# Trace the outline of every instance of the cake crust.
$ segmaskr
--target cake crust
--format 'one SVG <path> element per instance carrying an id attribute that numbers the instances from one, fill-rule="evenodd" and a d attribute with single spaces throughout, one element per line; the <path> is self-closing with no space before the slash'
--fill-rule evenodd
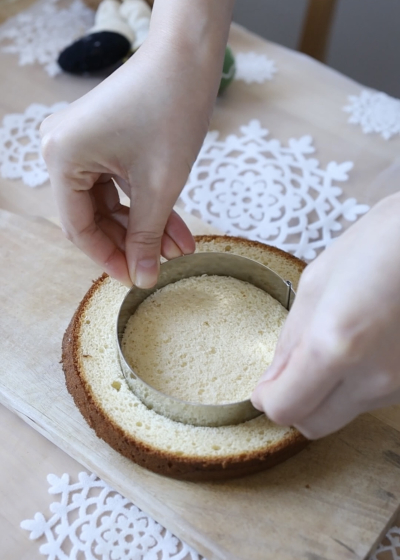
<path id="1" fill-rule="evenodd" d="M 304 436 L 294 428 L 277 442 L 268 444 L 267 448 L 245 453 L 236 453 L 219 457 L 206 456 L 202 457 L 182 456 L 156 448 L 136 439 L 122 428 L 106 414 L 85 379 L 81 361 L 80 332 L 83 327 L 83 315 L 93 296 L 109 276 L 103 273 L 92 285 L 79 305 L 64 335 L 62 345 L 62 362 L 67 388 L 80 412 L 98 437 L 102 439 L 118 452 L 139 465 L 159 474 L 181 479 L 196 481 L 224 480 L 251 474 L 267 469 L 285 460 L 298 452 L 306 446 L 308 442 Z M 253 241 L 225 236 L 208 236 L 195 236 L 196 242 L 227 242 L 233 245 L 236 243 L 274 253 L 300 272 L 304 269 L 305 263 L 281 250 Z"/>

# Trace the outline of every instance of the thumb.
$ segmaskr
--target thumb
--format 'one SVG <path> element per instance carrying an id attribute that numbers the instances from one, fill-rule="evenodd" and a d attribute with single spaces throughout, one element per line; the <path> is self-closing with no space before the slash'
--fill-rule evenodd
<path id="1" fill-rule="evenodd" d="M 161 245 L 163 235 L 174 201 L 168 201 L 163 196 L 150 190 L 137 192 L 129 211 L 129 220 L 125 244 L 125 251 L 130 277 L 133 283 L 140 288 L 151 288 L 157 281 L 159 272 Z"/>
<path id="2" fill-rule="evenodd" d="M 145 193 L 136 193 L 136 199 L 130 209 L 128 226 L 125 241 L 125 254 L 131 281 L 140 288 L 149 288 L 156 284 L 159 272 L 160 254 L 167 259 L 171 259 L 184 255 L 193 253 L 195 249 L 195 242 L 192 234 L 182 218 L 172 209 L 176 199 L 170 195 L 170 201 L 166 197 L 167 193 L 155 194 L 148 196 L 150 189 Z"/>
<path id="3" fill-rule="evenodd" d="M 304 330 L 310 317 L 313 307 L 308 297 L 304 297 L 300 290 L 299 291 L 291 310 L 288 315 L 279 338 L 272 363 L 260 378 L 252 394 L 251 399 L 254 406 L 259 410 L 263 410 L 263 394 L 264 390 L 269 384 L 269 382 L 273 382 L 283 374 L 292 354 L 299 344 L 303 336 Z"/>

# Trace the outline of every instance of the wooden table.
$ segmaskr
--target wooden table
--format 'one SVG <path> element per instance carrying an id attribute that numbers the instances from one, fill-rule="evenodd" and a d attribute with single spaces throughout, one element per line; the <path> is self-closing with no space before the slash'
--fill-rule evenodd
<path id="1" fill-rule="evenodd" d="M 311 61 L 276 45 L 270 44 L 234 26 L 230 41 L 236 51 L 252 51 L 266 54 L 277 61 L 281 79 L 271 83 L 250 85 L 238 81 L 217 104 L 211 127 L 220 131 L 222 136 L 237 130 L 238 126 L 255 117 L 265 121 L 276 137 L 284 139 L 310 133 L 318 140 L 318 156 L 322 161 L 352 159 L 357 167 L 350 186 L 351 195 L 371 204 L 396 187 L 390 184 L 385 191 L 375 188 L 382 173 L 396 161 L 399 145 L 398 138 L 391 142 L 378 142 L 375 137 L 363 135 L 360 130 L 347 124 L 346 116 L 332 111 L 334 105 L 345 104 L 348 95 L 360 93 L 359 85 Z M 0 551 L 2 559 L 40 559 L 37 543 L 32 543 L 19 528 L 20 521 L 33 515 L 37 510 L 46 511 L 51 499 L 47 494 L 46 475 L 51 472 L 60 475 L 65 471 L 75 478 L 84 464 L 111 482 L 110 472 L 102 461 L 108 452 L 102 447 L 96 462 L 79 454 L 76 447 L 64 444 L 26 412 L 18 410 L 24 421 L 0 405 L 0 443 L 2 450 L 0 493 L 3 506 L 0 513 Z M 343 436 L 332 436 L 331 449 L 338 451 L 339 459 L 333 455 L 330 473 L 319 472 L 319 482 L 310 488 L 313 493 L 318 485 L 326 492 L 329 476 L 336 480 L 339 467 L 343 469 L 343 477 L 348 483 L 351 479 L 351 466 L 358 453 L 373 452 L 372 471 L 380 464 L 385 475 L 382 493 L 368 504 L 349 486 L 353 507 L 369 513 L 370 526 L 355 529 L 371 546 L 380 540 L 387 524 L 393 521 L 400 503 L 400 487 L 396 489 L 400 456 L 396 450 L 400 443 L 400 407 L 392 407 L 361 418 L 346 429 Z M 49 235 L 48 223 L 32 220 L 32 216 L 55 219 L 56 211 L 49 184 L 31 190 L 19 181 L 0 179 L 0 209 L 24 216 L 14 218 L 2 213 L 3 240 L 11 243 L 9 224 L 15 224 L 16 230 L 54 237 L 55 247 L 59 243 L 63 251 L 69 251 L 83 267 L 75 278 L 77 303 L 89 285 L 91 277 L 100 272 L 73 248 L 69 249 L 55 229 Z M 6 84 L 0 100 L 0 117 L 11 112 L 22 112 L 31 102 L 41 102 L 49 105 L 60 100 L 72 101 L 97 83 L 97 79 L 80 79 L 62 75 L 52 80 L 37 66 L 19 68 L 14 57 L 0 53 L 0 84 Z M 357 551 L 335 534 L 335 519 L 321 519 L 321 528 L 331 526 L 336 545 L 324 545 L 329 558 L 361 558 L 367 546 L 361 542 Z M 201 538 L 201 531 L 194 537 L 186 529 L 180 533 L 178 521 L 164 518 L 166 509 L 161 506 L 148 511 L 194 544 Z M 218 545 L 225 544 L 226 534 L 208 541 L 203 549 L 212 558 L 225 558 Z M 310 457 L 321 460 L 320 465 L 327 465 L 323 458 L 331 446 L 322 442 L 311 445 Z M 278 487 L 282 476 L 290 476 L 290 462 L 270 476 Z M 303 454 L 296 462 L 308 473 L 307 456 Z M 116 483 L 115 487 L 129 497 L 129 489 L 124 483 Z M 145 507 L 150 504 L 145 496 L 141 501 L 137 490 L 137 505 Z M 320 556 L 314 551 L 309 553 L 309 559 L 325 558 L 322 545 Z M 139 469 L 139 479 L 149 481 L 152 477 Z M 79 460 L 75 460 L 48 439 L 54 441 Z M 247 482 L 241 481 L 235 486 L 245 492 Z M 352 446 L 347 459 L 344 450 L 347 444 Z M 255 489 L 262 478 L 252 478 Z M 13 332 L 9 332 L 10 343 L 15 344 Z M 2 401 L 12 408 L 4 393 Z M 367 441 L 376 437 L 374 447 Z M 193 228 L 203 227 L 193 220 Z M 11 307 L 6 300 L 6 316 Z M 375 477 L 371 477 L 371 485 L 378 483 Z M 240 529 L 240 515 L 235 521 Z M 184 514 L 183 503 L 177 505 Z M 298 519 L 300 524 L 301 511 L 297 511 Z M 363 432 L 366 439 L 358 441 Z M 316 507 L 320 495 L 316 492 Z M 13 82 L 6 80 L 11 73 Z M 167 491 L 163 497 L 171 499 Z M 210 541 L 216 543 L 213 551 Z M 325 104 L 316 103 L 322 98 Z"/>

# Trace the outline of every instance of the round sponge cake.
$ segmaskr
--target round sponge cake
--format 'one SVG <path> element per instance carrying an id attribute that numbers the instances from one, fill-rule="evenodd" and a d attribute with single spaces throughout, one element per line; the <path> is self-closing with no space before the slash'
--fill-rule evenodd
<path id="1" fill-rule="evenodd" d="M 173 421 L 150 410 L 130 391 L 120 370 L 115 338 L 116 316 L 127 289 L 104 274 L 91 287 L 78 308 L 65 334 L 63 342 L 63 365 L 68 389 L 84 417 L 97 434 L 115 449 L 140 465 L 161 474 L 192 480 L 216 480 L 253 473 L 285 460 L 305 446 L 307 440 L 294 428 L 277 426 L 263 415 L 239 425 L 218 427 L 197 427 Z M 248 398 L 259 376 L 272 359 L 274 348 L 287 311 L 268 295 L 254 287 L 235 279 L 216 277 L 202 277 L 178 282 L 163 289 L 143 302 L 127 326 L 126 339 L 132 365 L 137 372 L 158 388 L 186 400 L 211 403 L 231 402 Z M 196 238 L 197 251 L 229 251 L 258 261 L 274 270 L 296 287 L 305 264 L 287 253 L 260 243 L 224 236 L 201 236 Z"/>
<path id="2" fill-rule="evenodd" d="M 187 401 L 209 404 L 226 404 L 248 399 L 261 374 L 271 364 L 279 335 L 288 311 L 274 298 L 259 288 L 235 278 L 223 276 L 202 276 L 184 279 L 166 286 L 150 296 L 142 303 L 128 321 L 122 341 L 124 355 L 132 369 L 151 386 L 165 394 Z"/>

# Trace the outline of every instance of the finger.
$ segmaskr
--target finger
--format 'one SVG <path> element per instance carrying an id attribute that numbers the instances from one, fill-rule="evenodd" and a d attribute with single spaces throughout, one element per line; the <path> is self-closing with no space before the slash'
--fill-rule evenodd
<path id="1" fill-rule="evenodd" d="M 340 429 L 346 425 L 359 415 L 362 411 L 354 402 L 346 384 L 341 382 L 335 389 L 309 416 L 298 423 L 293 425 L 308 439 L 317 439 L 330 434 Z"/>
<path id="2" fill-rule="evenodd" d="M 269 418 L 279 425 L 293 425 L 300 422 L 304 418 L 310 415 L 336 386 L 340 382 L 343 371 L 342 363 L 329 353 L 325 354 L 323 344 L 319 347 L 317 337 L 306 332 L 303 339 L 294 349 L 279 376 L 271 381 L 263 381 L 256 387 L 251 398 L 254 405 L 259 409 L 264 411 Z M 303 341 L 311 341 L 311 344 Z M 337 355 L 341 355 L 340 349 Z"/>
<path id="3" fill-rule="evenodd" d="M 193 236 L 188 227 L 184 221 L 179 215 L 178 213 L 173 210 L 170 215 L 167 222 L 165 229 L 165 233 L 167 233 L 170 238 L 177 246 L 184 255 L 188 254 L 192 254 L 195 250 L 195 242 Z"/>
<path id="4" fill-rule="evenodd" d="M 323 291 L 323 282 L 316 282 L 314 272 L 309 265 L 301 277 L 299 286 L 294 303 L 287 317 L 279 338 L 272 363 L 260 378 L 259 384 L 264 381 L 276 379 L 280 375 L 287 364 L 293 351 L 299 344 L 310 321 L 310 312 L 316 311 L 316 305 Z"/>
<path id="5" fill-rule="evenodd" d="M 63 230 L 67 237 L 79 248 L 111 276 L 128 286 L 131 284 L 125 256 L 113 240 L 108 237 L 96 223 L 92 198 L 86 184 L 82 185 L 76 181 L 70 180 L 65 177 L 52 174 L 51 178 L 57 204 L 60 209 L 60 218 Z"/>
<path id="6" fill-rule="evenodd" d="M 96 213 L 95 218 L 98 225 L 117 245 L 123 251 L 125 251 L 125 245 L 126 231 L 129 219 L 129 208 L 125 206 L 121 205 L 117 188 L 115 182 L 111 176 L 103 175 L 93 188 L 91 192 L 96 205 Z M 173 210 L 168 219 L 161 242 L 161 255 L 169 260 L 183 255 L 193 253 L 195 249 L 195 243 L 192 235 L 189 229 L 181 217 Z M 118 184 L 124 182 L 119 180 Z M 119 223 L 122 227 L 118 227 Z"/>
<path id="7" fill-rule="evenodd" d="M 123 220 L 124 216 L 117 220 L 115 216 L 103 215 L 97 212 L 95 214 L 95 222 L 97 226 L 118 248 L 125 255 L 126 228 L 119 222 Z"/>
<path id="8" fill-rule="evenodd" d="M 135 191 L 136 197 L 131 202 L 126 242 L 126 253 L 130 276 L 134 284 L 141 288 L 148 288 L 153 286 L 157 281 L 160 263 L 161 241 L 165 228 L 175 200 L 164 199 L 165 194 L 153 189 Z"/>
<path id="9" fill-rule="evenodd" d="M 309 439 L 317 439 L 328 435 L 342 428 L 354 419 L 360 414 L 385 406 L 389 406 L 400 402 L 400 389 L 392 391 L 384 396 L 376 398 L 375 388 L 381 389 L 379 381 L 380 376 L 372 377 L 369 382 L 365 380 L 364 372 L 360 372 L 356 375 L 350 376 L 336 387 L 334 391 L 306 418 L 294 426 Z M 386 377 L 383 373 L 382 378 Z"/>
<path id="10" fill-rule="evenodd" d="M 182 252 L 178 246 L 169 236 L 169 235 L 164 232 L 161 242 L 161 255 L 169 260 L 182 256 Z"/>
<path id="11" fill-rule="evenodd" d="M 105 182 L 99 180 L 90 191 L 95 214 L 95 221 L 98 226 L 118 247 L 123 252 L 125 252 L 125 244 L 126 234 L 129 218 L 129 208 L 121 204 L 119 200 L 119 194 L 112 180 Z"/>

